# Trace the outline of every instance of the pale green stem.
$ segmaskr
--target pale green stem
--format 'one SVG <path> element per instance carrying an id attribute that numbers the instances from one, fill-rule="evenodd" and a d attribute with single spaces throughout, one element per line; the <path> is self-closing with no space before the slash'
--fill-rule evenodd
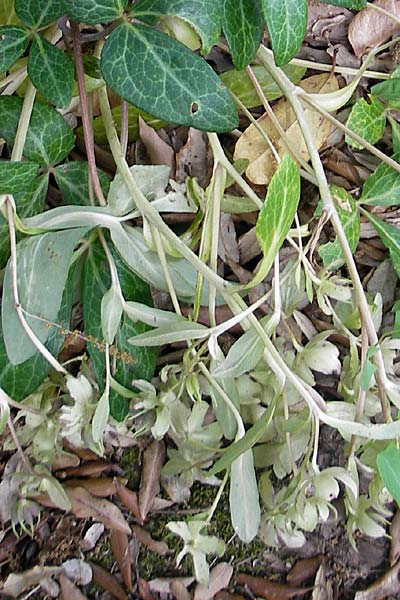
<path id="1" fill-rule="evenodd" d="M 150 225 L 150 229 L 163 270 L 164 275 L 167 283 L 168 289 L 175 311 L 178 315 L 182 314 L 178 299 L 176 293 L 171 276 L 163 245 L 162 243 L 162 239 L 158 230 L 154 226 Z"/>
<path id="2" fill-rule="evenodd" d="M 295 58 L 290 61 L 290 64 L 305 67 L 309 69 L 320 70 L 320 71 L 331 72 L 342 74 L 352 75 L 355 77 L 359 74 L 359 69 L 349 67 L 341 66 L 335 66 L 332 70 L 332 65 L 328 64 L 311 61 L 302 59 Z M 381 80 L 386 80 L 390 78 L 390 74 L 381 72 L 375 71 L 366 70 L 362 76 L 366 78 Z"/>
<path id="3" fill-rule="evenodd" d="M 217 272 L 218 252 L 219 235 L 220 221 L 221 201 L 224 193 L 226 180 L 226 172 L 220 164 L 217 164 L 215 170 L 215 179 L 213 188 L 210 225 L 211 225 L 210 254 L 209 266 L 215 273 Z M 209 285 L 209 309 L 210 325 L 215 327 L 216 323 L 215 311 L 216 305 L 216 289 L 213 285 Z"/>
<path id="4" fill-rule="evenodd" d="M 208 515 L 206 521 L 207 526 L 211 521 L 217 507 L 221 498 L 223 491 L 228 480 L 229 474 L 229 469 L 227 469 L 225 473 L 224 477 L 219 486 L 218 491 L 212 505 L 211 506 L 208 512 Z"/>

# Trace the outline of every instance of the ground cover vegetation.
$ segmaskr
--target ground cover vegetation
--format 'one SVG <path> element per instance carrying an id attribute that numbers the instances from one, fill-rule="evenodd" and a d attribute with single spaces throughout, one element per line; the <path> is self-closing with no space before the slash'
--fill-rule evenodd
<path id="1" fill-rule="evenodd" d="M 400 196 L 400 69 L 399 65 L 400 11 L 396 1 L 214 0 L 3 0 L 0 10 L 0 260 L 1 275 L 0 380 L 1 481 L 0 490 L 2 593 L 4 597 L 139 598 L 211 599 L 254 598 L 372 599 L 398 597 L 400 469 L 400 386 L 398 364 L 400 345 L 400 233 L 397 225 Z"/>

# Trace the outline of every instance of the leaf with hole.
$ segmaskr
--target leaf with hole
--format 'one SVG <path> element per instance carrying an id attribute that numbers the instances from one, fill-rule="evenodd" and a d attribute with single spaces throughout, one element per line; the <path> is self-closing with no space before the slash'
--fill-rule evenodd
<path id="1" fill-rule="evenodd" d="M 264 27 L 261 6 L 258 0 L 223 0 L 222 24 L 224 33 L 229 47 L 234 65 L 238 69 L 244 69 L 254 57 L 260 44 Z"/>
<path id="2" fill-rule="evenodd" d="M 69 106 L 72 97 L 74 82 L 74 68 L 72 63 L 63 51 L 58 48 L 39 35 L 35 35 L 29 54 L 28 65 L 28 74 L 33 84 L 42 95 L 51 103 L 58 107 L 65 108 Z"/>
<path id="3" fill-rule="evenodd" d="M 276 63 L 279 66 L 286 64 L 294 57 L 300 48 L 306 33 L 307 21 L 307 0 L 261 0 L 262 8 L 269 33 Z"/>
<path id="4" fill-rule="evenodd" d="M 25 51 L 29 41 L 28 32 L 24 28 L 16 26 L 8 26 L 4 25 L 0 27 L 0 73 L 8 70 Z"/>
<path id="5" fill-rule="evenodd" d="M 363 97 L 355 103 L 347 120 L 346 126 L 361 137 L 366 141 L 373 144 L 380 140 L 384 133 L 386 122 L 385 107 L 372 95 L 368 103 Z M 347 144 L 357 149 L 363 149 L 363 146 L 346 134 L 345 139 Z"/>
<path id="6" fill-rule="evenodd" d="M 32 162 L 9 161 L 0 159 L 0 194 L 13 194 L 17 192 L 23 191 L 33 184 L 39 167 L 38 163 Z"/>
<path id="7" fill-rule="evenodd" d="M 300 197 L 300 177 L 297 165 L 289 155 L 285 155 L 270 182 L 264 204 L 259 214 L 256 226 L 256 233 L 263 252 L 263 258 L 255 276 L 249 285 L 254 286 L 259 284 L 266 277 L 272 266 L 275 258 L 287 235 L 295 217 Z"/>
<path id="8" fill-rule="evenodd" d="M 87 232 L 87 228 L 80 228 L 63 231 L 53 232 L 24 239 L 17 245 L 17 256 L 18 274 L 17 281 L 20 306 L 26 312 L 25 317 L 28 324 L 39 340 L 43 343 L 48 339 L 51 330 L 48 326 L 48 322 L 54 323 L 60 309 L 63 292 L 73 251 L 77 243 Z M 27 360 L 35 354 L 37 350 L 26 334 L 21 324 L 16 311 L 12 282 L 11 265 L 9 261 L 5 272 L 2 305 L 2 325 L 5 344 L 9 360 L 13 365 L 17 365 Z"/>
<path id="9" fill-rule="evenodd" d="M 377 465 L 379 473 L 388 491 L 398 504 L 400 503 L 400 451 L 394 442 L 391 442 L 384 451 L 379 453 L 377 456 Z"/>
<path id="10" fill-rule="evenodd" d="M 65 11 L 67 12 L 68 16 L 83 23 L 92 24 L 99 24 L 110 21 L 116 20 L 122 16 L 128 0 L 68 0 L 65 4 Z"/>
<path id="11" fill-rule="evenodd" d="M 331 186 L 331 191 L 336 207 L 341 222 L 352 252 L 354 253 L 358 245 L 360 233 L 360 218 L 356 202 L 350 194 L 343 188 L 335 186 Z M 325 266 L 332 270 L 336 269 L 343 265 L 345 262 L 339 241 L 336 237 L 334 241 L 330 241 L 320 246 L 318 250 L 320 256 Z"/>
<path id="12" fill-rule="evenodd" d="M 382 162 L 372 174 L 368 176 L 364 184 L 360 199 L 360 203 L 368 205 L 374 205 L 387 206 L 398 205 L 400 202 L 400 173 L 396 171 L 389 165 Z M 393 156 L 394 160 L 400 161 L 400 153 Z"/>
<path id="13" fill-rule="evenodd" d="M 165 121 L 194 127 L 201 130 L 223 132 L 235 128 L 238 123 L 237 113 L 228 91 L 209 65 L 200 57 L 175 40 L 164 34 L 145 26 L 135 26 L 127 23 L 114 30 L 107 40 L 102 53 L 101 68 L 105 81 L 123 99 Z"/>
<path id="14" fill-rule="evenodd" d="M 23 154 L 27 159 L 37 162 L 43 166 L 50 166 L 58 163 L 68 155 L 74 146 L 75 138 L 73 131 L 62 116 L 53 108 L 35 101 L 24 147 Z M 23 103 L 22 99 L 14 96 L 0 96 L 0 135 L 9 145 L 13 145 Z"/>
<path id="15" fill-rule="evenodd" d="M 51 23 L 55 22 L 60 17 L 64 14 L 65 10 L 64 4 L 64 0 L 15 0 L 15 11 L 18 16 L 26 25 L 35 29 L 43 28 Z"/>
<path id="16" fill-rule="evenodd" d="M 202 49 L 204 54 L 209 53 L 212 46 L 218 42 L 221 30 L 221 0 L 192 0 L 189 2 L 186 0 L 170 0 L 166 3 L 165 0 L 140 0 L 134 4 L 131 15 L 147 24 L 155 26 L 159 20 L 161 16 L 176 16 L 190 24 L 202 40 Z"/>

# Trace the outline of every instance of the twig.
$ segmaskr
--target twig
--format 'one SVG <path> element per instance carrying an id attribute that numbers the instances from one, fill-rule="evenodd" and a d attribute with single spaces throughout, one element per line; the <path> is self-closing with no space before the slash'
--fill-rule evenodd
<path id="1" fill-rule="evenodd" d="M 34 474 L 34 470 L 21 445 L 18 439 L 11 416 L 9 416 L 7 421 L 7 425 L 14 443 L 19 454 L 22 462 L 26 468 L 29 473 Z"/>

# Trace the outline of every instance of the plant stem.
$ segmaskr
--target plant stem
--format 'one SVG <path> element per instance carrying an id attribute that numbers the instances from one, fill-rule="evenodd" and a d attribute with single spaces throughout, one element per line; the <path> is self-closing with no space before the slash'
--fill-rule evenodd
<path id="1" fill-rule="evenodd" d="M 360 69 L 342 66 L 335 66 L 332 70 L 332 65 L 323 63 L 316 62 L 309 60 L 295 58 L 290 61 L 290 64 L 305 67 L 308 69 L 313 69 L 328 72 L 332 72 L 341 74 L 345 74 L 357 76 Z M 382 80 L 386 80 L 390 78 L 390 74 L 376 71 L 367 70 L 363 73 L 363 77 L 373 79 Z"/>

